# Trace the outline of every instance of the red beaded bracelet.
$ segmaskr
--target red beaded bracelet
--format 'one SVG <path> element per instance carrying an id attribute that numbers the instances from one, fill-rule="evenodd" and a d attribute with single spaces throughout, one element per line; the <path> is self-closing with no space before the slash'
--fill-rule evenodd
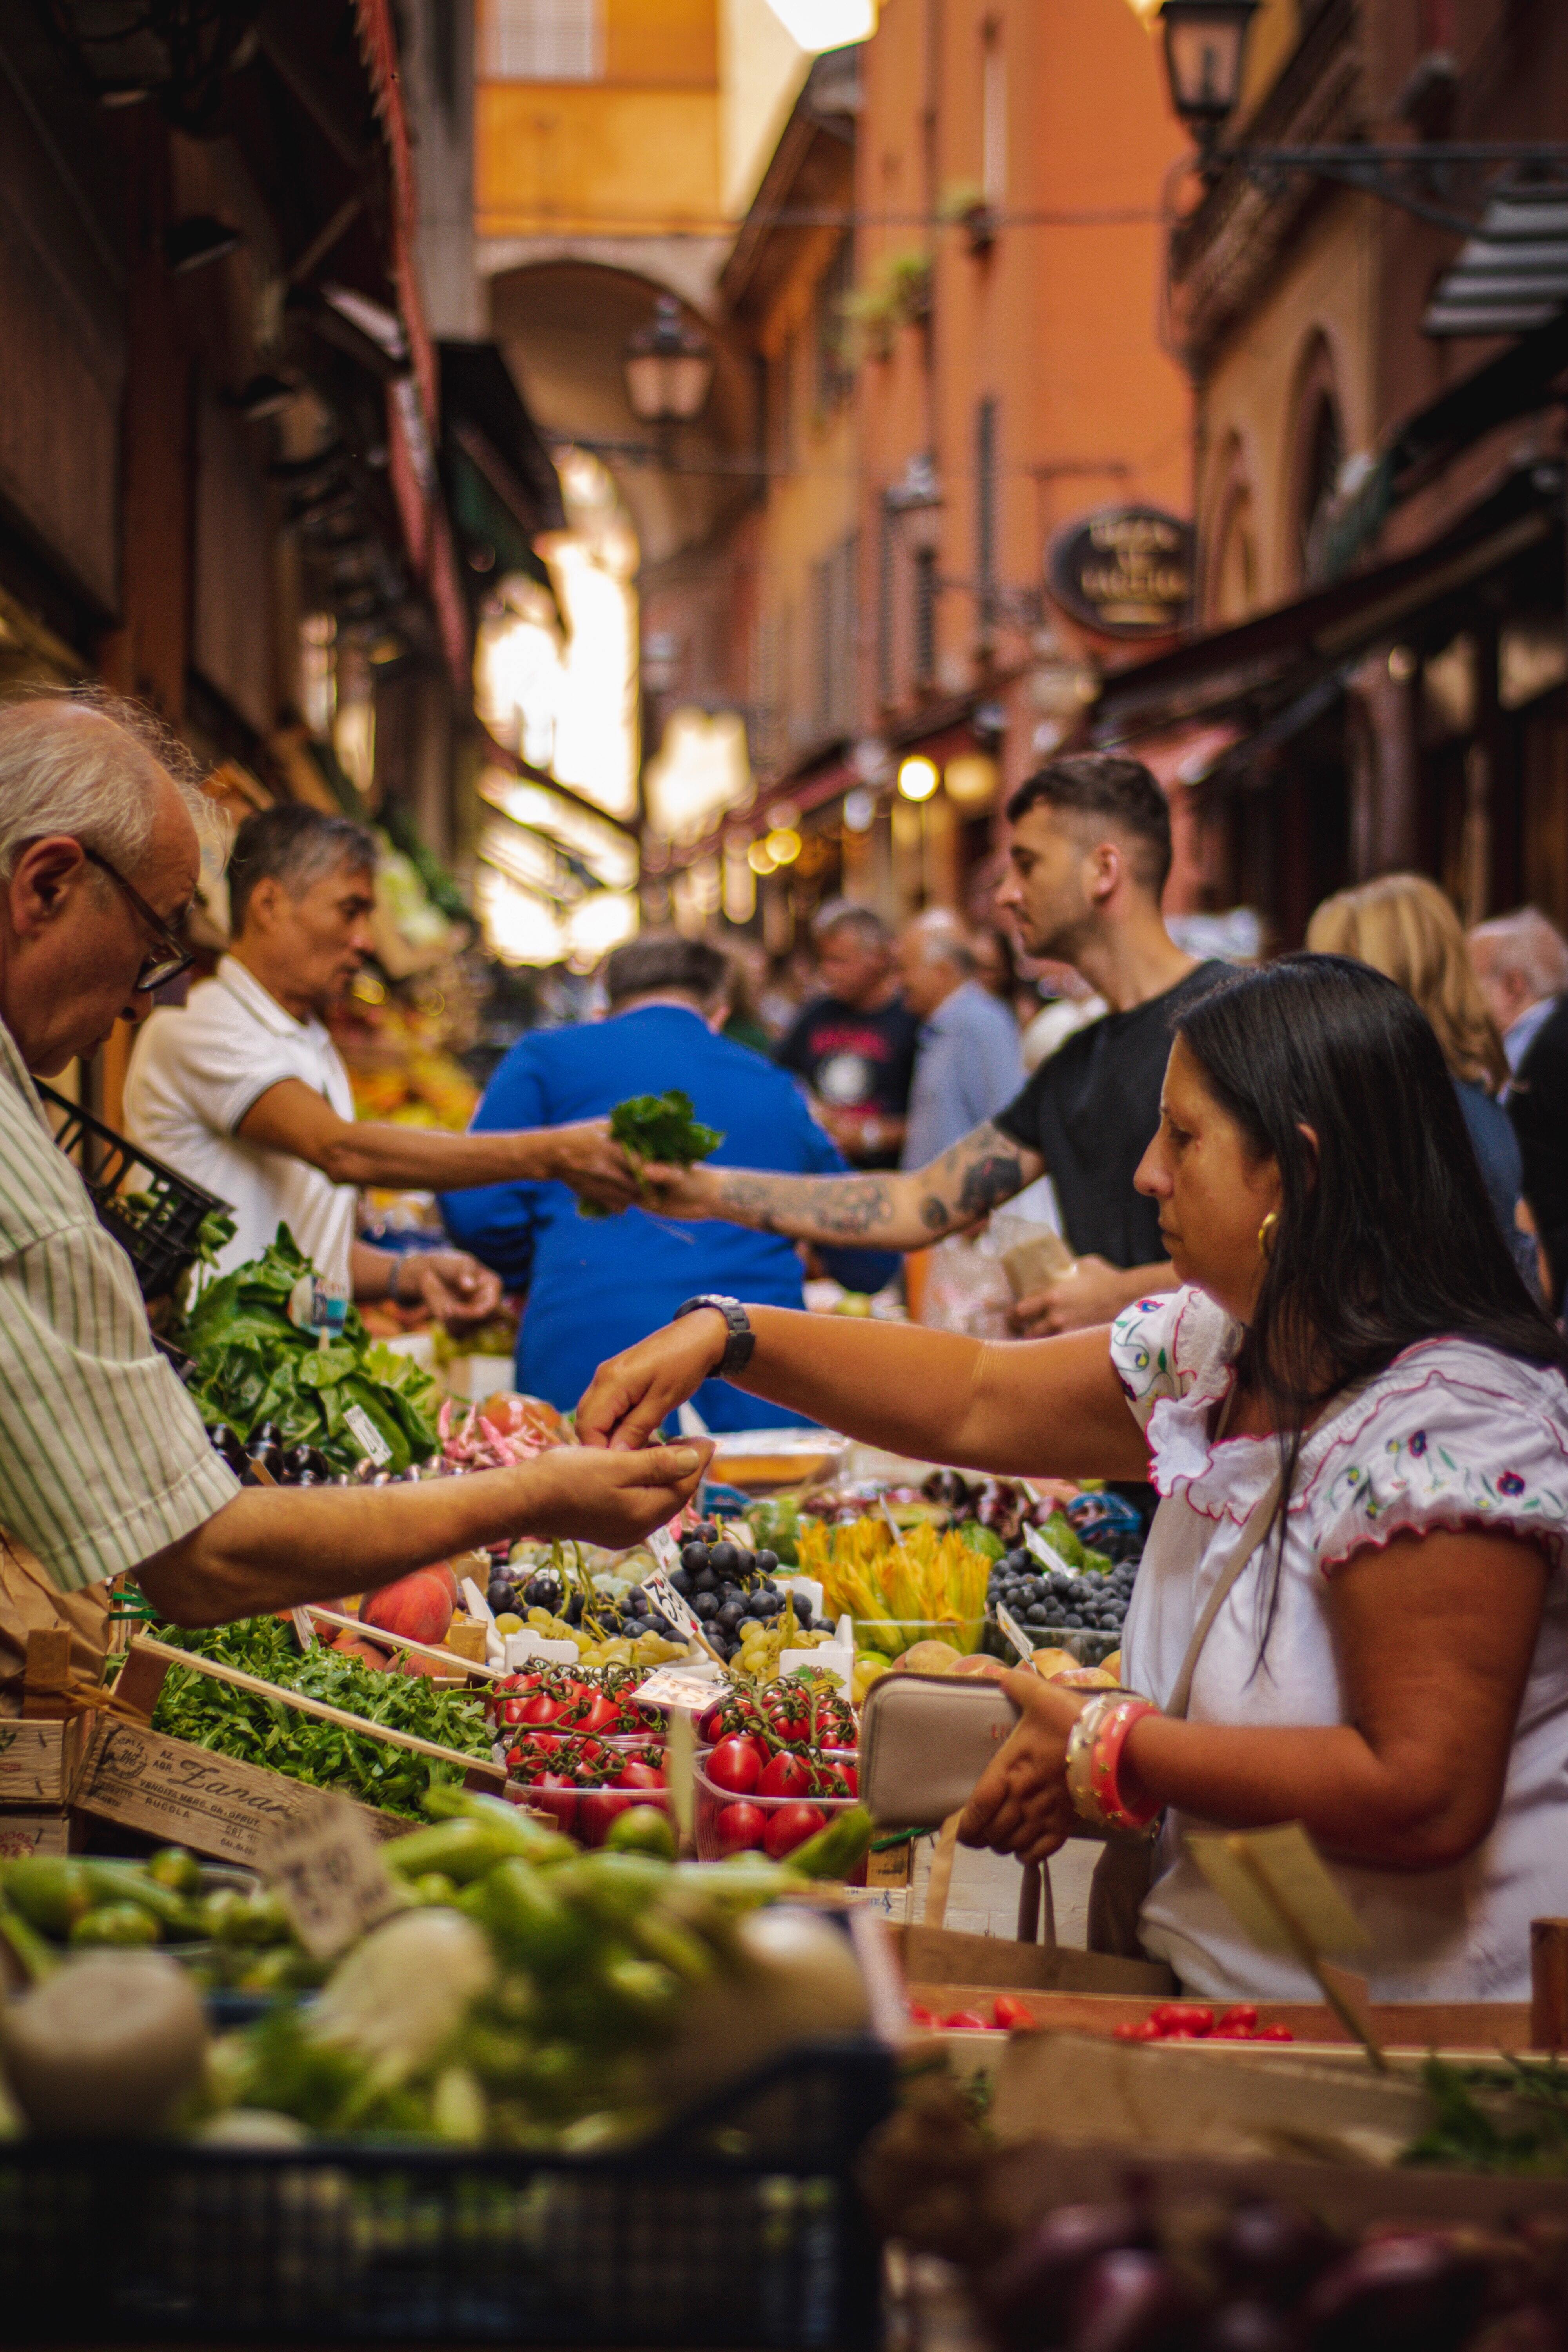
<path id="1" fill-rule="evenodd" d="M 1162 1809 L 1156 1801 L 1137 1809 L 1123 1800 L 1119 1784 L 1119 1763 L 1131 1727 L 1142 1716 L 1162 1713 L 1152 1703 L 1132 1695 L 1108 1693 L 1094 1699 L 1082 1709 L 1068 1736 L 1066 1764 L 1067 1784 L 1077 1811 L 1098 1828 L 1130 1830 L 1144 1829 Z"/>

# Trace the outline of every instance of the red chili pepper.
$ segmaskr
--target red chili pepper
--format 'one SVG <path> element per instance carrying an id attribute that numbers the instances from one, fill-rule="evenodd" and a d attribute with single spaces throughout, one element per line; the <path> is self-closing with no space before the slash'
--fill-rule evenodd
<path id="1" fill-rule="evenodd" d="M 947 2015 L 941 2021 L 943 2030 L 990 2030 L 989 2021 L 974 2011 L 956 2011 Z"/>
<path id="2" fill-rule="evenodd" d="M 937 2021 L 933 2012 L 923 2004 L 911 2002 L 907 2005 L 907 2014 L 911 2024 L 925 2030 L 934 2029 Z"/>
<path id="3" fill-rule="evenodd" d="M 1258 2028 L 1251 2038 L 1258 2042 L 1283 2043 L 1294 2042 L 1295 2037 L 1292 2030 L 1281 2023 L 1271 2023 Z"/>
<path id="4" fill-rule="evenodd" d="M 999 2030 L 1010 2031 L 1034 2028 L 1037 2021 L 1033 2011 L 1022 2000 L 1004 1994 L 997 1996 L 994 2003 L 994 2023 Z"/>
<path id="5" fill-rule="evenodd" d="M 1250 2032 L 1258 2029 L 1258 2012 L 1256 2005 L 1249 2003 L 1237 2003 L 1226 2009 L 1218 2020 L 1215 2028 L 1216 2032 L 1231 2028 L 1242 2028 Z"/>
<path id="6" fill-rule="evenodd" d="M 1254 2030 L 1243 2024 L 1227 2024 L 1222 2021 L 1215 2028 L 1209 2039 L 1249 2042 L 1257 2038 Z"/>
<path id="7" fill-rule="evenodd" d="M 1113 2037 L 1121 2041 L 1133 2042 L 1158 2042 L 1165 2037 L 1152 2017 L 1138 2021 L 1125 2021 L 1117 2024 L 1113 2030 Z"/>

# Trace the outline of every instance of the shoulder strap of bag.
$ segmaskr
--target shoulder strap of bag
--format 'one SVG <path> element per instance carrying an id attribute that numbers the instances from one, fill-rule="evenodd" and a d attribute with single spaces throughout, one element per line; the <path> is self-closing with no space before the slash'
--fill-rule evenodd
<path id="1" fill-rule="evenodd" d="M 1280 1465 L 1243 1522 L 1231 1557 L 1221 1571 L 1201 1612 L 1164 1712 L 1171 1717 L 1185 1719 L 1195 1669 L 1215 1620 L 1270 1528 L 1281 1496 L 1285 1467 Z M 1302 1434 L 1309 1437 L 1328 1415 L 1347 1406 L 1367 1383 L 1363 1381 L 1340 1391 L 1324 1404 Z M 1215 1433 L 1215 1444 L 1224 1435 L 1237 1392 L 1233 1386 Z"/>

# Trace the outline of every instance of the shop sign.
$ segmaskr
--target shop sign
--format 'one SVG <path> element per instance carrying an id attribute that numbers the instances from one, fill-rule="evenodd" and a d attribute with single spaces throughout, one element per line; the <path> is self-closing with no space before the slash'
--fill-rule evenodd
<path id="1" fill-rule="evenodd" d="M 1192 593 L 1193 535 L 1189 524 L 1152 507 L 1126 506 L 1104 509 L 1058 532 L 1050 542 L 1045 568 L 1051 594 L 1074 616 L 1102 634 L 1122 636 L 1165 635 L 1181 626 L 1188 615 Z"/>

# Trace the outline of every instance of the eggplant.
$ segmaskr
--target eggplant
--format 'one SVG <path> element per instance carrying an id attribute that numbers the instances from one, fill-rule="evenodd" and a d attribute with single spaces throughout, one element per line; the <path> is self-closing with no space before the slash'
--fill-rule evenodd
<path id="1" fill-rule="evenodd" d="M 247 1446 L 253 1449 L 257 1444 L 271 1444 L 281 1448 L 284 1435 L 276 1422 L 268 1419 L 251 1430 Z"/>
<path id="2" fill-rule="evenodd" d="M 924 1480 L 920 1490 L 924 1498 L 955 1509 L 966 1507 L 971 1500 L 972 1490 L 969 1481 L 954 1469 L 940 1469 L 933 1472 Z"/>
<path id="3" fill-rule="evenodd" d="M 1214 2248 L 1215 2263 L 1230 2293 L 1284 2309 L 1293 2305 L 1343 2247 L 1313 2215 L 1294 2205 L 1261 2200 L 1241 2204 L 1230 2215 Z"/>
<path id="4" fill-rule="evenodd" d="M 1287 2314 L 1265 2302 L 1242 2299 L 1226 2302 L 1213 2312 L 1203 2326 L 1198 2338 L 1198 2352 L 1300 2352 L 1300 2337 L 1299 2327 Z"/>
<path id="5" fill-rule="evenodd" d="M 285 1475 L 297 1479 L 308 1475 L 317 1483 L 330 1475 L 330 1466 L 319 1448 L 310 1443 L 301 1441 L 287 1449 L 284 1454 Z"/>
<path id="6" fill-rule="evenodd" d="M 1065 2343 L 1074 2294 L 1087 2273 L 1102 2257 L 1128 2249 L 1148 2250 L 1153 2242 L 1147 2213 L 1130 2204 L 1089 2204 L 1059 2207 L 1046 2216 L 980 2283 L 981 2298 L 997 2339 L 1012 2352 L 1037 2352 Z"/>
<path id="7" fill-rule="evenodd" d="M 1310 2352 L 1458 2352 L 1479 2323 L 1489 2294 L 1489 2271 L 1480 2256 L 1436 2233 L 1375 2239 L 1345 2255 L 1319 2279 L 1306 2303 L 1304 2313 Z"/>
<path id="8" fill-rule="evenodd" d="M 226 1424 L 209 1430 L 209 1440 L 213 1448 L 237 1476 L 243 1477 L 249 1463 L 244 1444 L 236 1432 Z"/>
<path id="9" fill-rule="evenodd" d="M 264 1472 L 276 1483 L 282 1483 L 284 1477 L 282 1451 L 275 1442 L 258 1442 L 254 1436 L 248 1443 L 246 1449 L 248 1465 Z"/>
<path id="10" fill-rule="evenodd" d="M 1195 2352 L 1199 2307 L 1193 2291 L 1180 2273 L 1162 2254 L 1136 2247 L 1123 2247 L 1103 2254 L 1084 2271 L 1073 2299 L 1069 2352 Z"/>

